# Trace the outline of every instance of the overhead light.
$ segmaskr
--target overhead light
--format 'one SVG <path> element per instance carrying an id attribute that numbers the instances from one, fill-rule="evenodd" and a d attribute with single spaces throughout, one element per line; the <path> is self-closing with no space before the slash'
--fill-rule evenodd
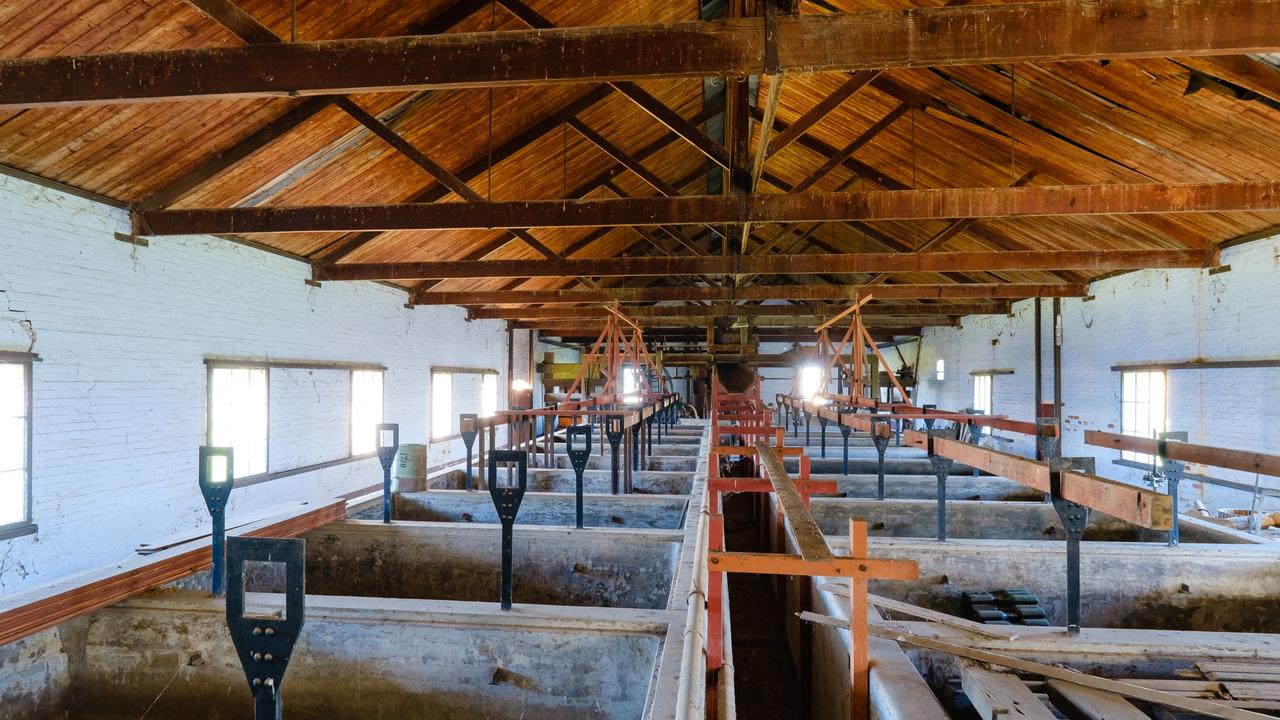
<path id="1" fill-rule="evenodd" d="M 748 319 L 746 316 L 740 315 L 735 320 L 731 326 L 731 329 L 746 329 L 750 327 Z"/>
<path id="2" fill-rule="evenodd" d="M 531 386 L 529 382 L 523 379 L 517 379 L 512 382 L 512 390 L 520 392 L 530 390 Z"/>

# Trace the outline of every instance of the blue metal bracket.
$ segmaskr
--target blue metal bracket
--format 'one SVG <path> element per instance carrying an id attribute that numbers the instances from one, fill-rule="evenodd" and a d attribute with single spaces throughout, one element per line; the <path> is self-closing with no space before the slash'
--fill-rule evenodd
<path id="1" fill-rule="evenodd" d="M 842 438 L 843 447 L 842 454 L 842 475 L 849 476 L 849 442 L 852 428 L 840 422 L 839 428 Z M 841 415 L 848 413 L 856 414 L 856 408 L 845 408 L 837 411 Z"/>
<path id="2" fill-rule="evenodd" d="M 474 443 L 479 433 L 477 426 L 478 415 L 474 413 L 461 413 L 459 419 L 460 437 L 464 443 L 466 458 L 465 489 L 469 491 L 474 490 L 473 475 L 473 465 L 472 456 Z"/>
<path id="3" fill-rule="evenodd" d="M 1169 440 L 1184 442 L 1189 441 L 1189 434 L 1185 431 L 1169 431 L 1157 434 L 1157 460 L 1161 466 L 1161 473 L 1166 481 L 1167 492 L 1170 496 L 1173 508 L 1173 514 L 1168 543 L 1170 547 L 1179 545 L 1179 518 L 1180 514 L 1179 497 L 1180 483 L 1185 473 L 1186 464 L 1182 462 L 1168 459 L 1167 450 L 1167 444 Z"/>
<path id="4" fill-rule="evenodd" d="M 885 458 L 887 449 L 889 442 L 889 437 L 882 437 L 876 432 L 879 425 L 888 422 L 886 419 L 877 419 L 872 414 L 871 436 L 878 455 L 877 499 L 883 501 L 885 498 Z"/>
<path id="5" fill-rule="evenodd" d="M 254 700 L 254 720 L 282 720 L 282 681 L 305 619 L 305 542 L 299 539 L 247 538 L 236 537 L 229 542 L 227 554 L 230 566 L 229 591 L 226 606 L 227 624 Z M 244 565 L 246 561 L 283 563 L 285 567 L 285 614 L 283 618 L 273 617 L 245 616 Z"/>
<path id="6" fill-rule="evenodd" d="M 1080 551 L 1082 536 L 1087 525 L 1090 511 L 1087 507 L 1066 499 L 1062 495 L 1062 472 L 1068 470 L 1084 470 L 1091 471 L 1094 458 L 1070 458 L 1054 457 L 1049 460 L 1050 492 L 1051 501 L 1067 536 L 1067 629 L 1069 635 L 1078 635 L 1081 627 L 1081 602 Z"/>
<path id="7" fill-rule="evenodd" d="M 584 526 L 584 474 L 592 451 L 592 426 L 587 424 L 569 426 L 566 431 L 566 452 L 575 474 L 576 492 L 576 527 L 581 530 Z M 575 447 L 575 437 L 583 438 L 579 447 Z"/>
<path id="8" fill-rule="evenodd" d="M 527 455 L 524 451 L 493 450 L 489 453 L 488 486 L 501 524 L 502 541 L 501 572 L 501 606 L 503 610 L 511 610 L 513 597 L 513 528 L 519 509 L 527 488 L 528 462 Z M 498 487 L 498 463 L 518 463 L 516 486 Z"/>
<path id="9" fill-rule="evenodd" d="M 930 429 L 928 433 L 927 450 L 930 463 L 934 471 L 937 481 L 937 538 L 939 542 L 945 542 L 947 537 L 946 510 L 946 483 L 954 462 L 952 458 L 936 455 L 934 448 L 934 437 L 941 434 Z"/>
<path id="10" fill-rule="evenodd" d="M 605 437 L 609 441 L 611 449 L 611 490 L 614 495 L 621 493 L 620 472 L 620 445 L 622 441 L 624 432 L 623 425 L 624 419 L 622 415 L 609 415 L 603 416 Z"/>
<path id="11" fill-rule="evenodd" d="M 1040 418 L 1036 420 L 1038 449 L 1042 458 L 1047 461 L 1057 457 L 1061 454 L 1061 429 L 1054 418 Z M 1055 428 L 1056 432 L 1051 435 L 1046 432 L 1046 428 Z"/>
<path id="12" fill-rule="evenodd" d="M 225 583 L 224 552 L 226 534 L 225 527 L 225 508 L 234 487 L 234 453 L 231 447 L 200 446 L 199 451 L 198 483 L 212 521 L 211 550 L 212 559 L 211 576 L 211 594 L 215 597 L 223 596 Z"/>
<path id="13" fill-rule="evenodd" d="M 399 445 L 399 429 L 398 424 L 377 424 L 376 429 L 377 455 L 383 470 L 383 523 L 390 523 L 392 519 L 392 492 L 391 471 Z"/>

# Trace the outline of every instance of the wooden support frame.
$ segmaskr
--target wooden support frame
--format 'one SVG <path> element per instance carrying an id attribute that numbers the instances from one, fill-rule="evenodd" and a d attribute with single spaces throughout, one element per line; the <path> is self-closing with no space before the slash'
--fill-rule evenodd
<path id="1" fill-rule="evenodd" d="M 851 719 L 856 720 L 870 719 L 869 608 L 867 585 L 869 579 L 910 580 L 918 578 L 919 570 L 916 561 L 869 558 L 867 548 L 867 525 L 865 521 L 850 519 L 849 524 L 851 556 L 825 559 L 807 559 L 802 556 L 756 553 L 710 552 L 707 567 L 723 572 L 781 575 L 806 575 L 816 577 L 848 577 L 851 581 L 850 604 L 850 624 Z"/>
<path id="2" fill-rule="evenodd" d="M 613 288 L 598 290 L 567 289 L 563 290 L 432 292 L 416 292 L 410 302 L 420 305 L 492 306 L 497 305 L 623 303 L 678 301 L 723 302 L 777 300 L 820 301 L 849 301 L 871 289 L 865 286 L 816 284 L 802 285 L 778 285 L 749 287 Z M 1084 297 L 1089 293 L 1087 284 L 956 283 L 877 286 L 874 290 L 879 300 L 1010 300 L 1034 297 Z"/>
<path id="3" fill-rule="evenodd" d="M 1077 185 L 849 191 L 813 194 L 795 193 L 614 198 L 575 200 L 531 200 L 449 203 L 404 203 L 380 205 L 336 205 L 145 210 L 132 212 L 133 234 L 143 236 L 234 233 L 239 234 L 398 230 L 629 226 L 899 220 L 1153 214 L 1280 210 L 1280 181 L 1244 181 L 1210 183 Z M 927 265 L 957 261 L 953 253 L 923 253 L 914 256 Z M 1173 256 L 1182 251 L 1213 255 L 1213 249 L 1163 251 Z M 760 258 L 748 256 L 737 259 L 753 267 Z M 904 272 L 918 267 L 888 268 Z M 954 269 L 973 270 L 961 264 Z"/>
<path id="4" fill-rule="evenodd" d="M 753 17 L 707 22 L 470 33 L 428 37 L 360 39 L 10 60 L 0 63 L 0 107 L 12 109 L 42 106 L 296 94 L 354 93 L 395 89 L 631 80 L 661 77 L 699 77 L 1017 62 L 1245 54 L 1280 50 L 1280 5 L 1272 0 L 1236 0 L 1224 16 L 1220 0 L 1049 0 L 1039 3 L 921 8 L 910 14 L 887 11 L 777 17 L 775 42 L 766 42 L 766 18 Z M 254 71 L 269 66 L 271 74 Z"/>
<path id="5" fill-rule="evenodd" d="M 1164 458 L 1171 460 L 1280 477 L 1280 456 L 1266 454 L 1249 451 L 1223 448 L 1172 441 L 1165 443 Z M 1161 455 L 1159 442 L 1154 439 L 1135 437 L 1102 431 L 1086 430 L 1084 436 L 1085 443 L 1094 446 L 1146 454 L 1154 457 Z"/>

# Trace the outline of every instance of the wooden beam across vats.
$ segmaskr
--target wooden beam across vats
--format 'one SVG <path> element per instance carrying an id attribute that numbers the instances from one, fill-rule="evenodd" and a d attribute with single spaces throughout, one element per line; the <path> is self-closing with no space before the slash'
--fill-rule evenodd
<path id="1" fill-rule="evenodd" d="M 1049 0 L 1045 2 L 915 9 L 911 12 L 870 11 L 820 15 L 781 15 L 770 24 L 760 16 L 707 22 L 464 33 L 431 36 L 256 44 L 247 46 L 17 59 L 0 62 L 0 107 L 11 109 L 56 105 L 318 94 L 593 81 L 621 81 L 665 77 L 717 77 L 951 65 L 976 65 L 1023 62 L 1245 54 L 1280 50 L 1280 3 L 1275 0 L 1233 0 L 1225 13 L 1220 0 Z"/>

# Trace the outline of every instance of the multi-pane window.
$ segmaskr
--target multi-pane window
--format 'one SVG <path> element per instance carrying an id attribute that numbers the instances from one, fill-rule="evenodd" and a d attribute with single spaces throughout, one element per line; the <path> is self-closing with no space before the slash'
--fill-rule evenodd
<path id="1" fill-rule="evenodd" d="M 977 413 L 989 415 L 992 414 L 992 380 L 993 376 L 989 374 L 982 374 L 973 376 L 973 401 L 972 408 Z"/>
<path id="2" fill-rule="evenodd" d="M 1162 371 L 1133 371 L 1122 373 L 1122 434 L 1152 439 L 1167 428 L 1166 374 Z M 1152 462 L 1152 456 L 1128 451 L 1122 451 L 1122 459 L 1146 463 Z"/>
<path id="3" fill-rule="evenodd" d="M 431 435 L 433 439 L 447 438 L 452 432 L 454 422 L 452 397 L 453 393 L 453 374 L 448 372 L 433 372 L 431 388 Z"/>
<path id="4" fill-rule="evenodd" d="M 498 375 L 495 373 L 487 373 L 482 376 L 482 388 L 480 416 L 486 418 L 494 416 L 498 409 L 499 390 L 498 383 Z"/>
<path id="5" fill-rule="evenodd" d="M 375 452 L 377 448 L 376 426 L 383 422 L 383 383 L 384 375 L 383 371 L 367 370 L 352 370 L 351 375 L 351 394 L 350 449 L 351 455 L 360 455 Z"/>
<path id="6" fill-rule="evenodd" d="M 268 386 L 267 369 L 260 367 L 211 367 L 209 374 L 209 399 L 208 444 L 218 447 L 231 447 L 234 451 L 234 474 L 237 479 L 267 472 L 268 445 Z"/>
<path id="7" fill-rule="evenodd" d="M 30 437 L 30 364 L 26 362 L 0 362 L 0 527 L 29 521 L 30 495 L 29 441 Z"/>
<path id="8" fill-rule="evenodd" d="M 945 359 L 939 359 L 936 361 L 935 372 L 936 380 L 940 382 L 945 380 Z"/>
<path id="9" fill-rule="evenodd" d="M 806 400 L 813 400 L 823 389 L 822 369 L 816 365 L 806 365 L 801 370 L 799 381 L 799 391 L 802 398 Z"/>

